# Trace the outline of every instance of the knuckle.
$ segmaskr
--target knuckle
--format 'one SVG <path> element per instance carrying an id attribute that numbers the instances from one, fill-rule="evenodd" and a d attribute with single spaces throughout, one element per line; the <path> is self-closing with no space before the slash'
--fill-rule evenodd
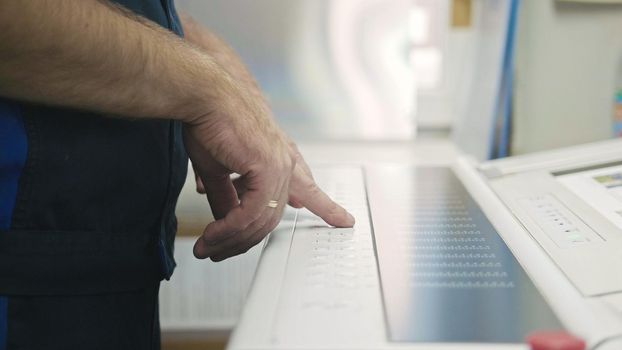
<path id="1" fill-rule="evenodd" d="M 298 153 L 292 150 L 291 148 L 287 148 L 286 151 L 285 153 L 284 151 L 285 160 L 286 160 L 288 165 L 295 165 L 297 161 L 298 156 L 297 158 Z"/>
<path id="2" fill-rule="evenodd" d="M 302 156 L 299 152 L 295 152 L 294 157 L 294 161 L 297 163 L 295 164 L 302 163 L 304 160 Z"/>
<path id="3" fill-rule="evenodd" d="M 219 244 L 228 239 L 233 233 L 231 232 L 220 232 L 222 233 L 217 233 L 207 234 L 203 236 L 203 239 L 206 244 L 210 246 L 214 246 Z"/>
<path id="4" fill-rule="evenodd" d="M 314 181 L 309 181 L 308 183 L 304 185 L 305 189 L 305 192 L 312 196 L 315 196 L 321 193 L 321 189 L 318 186 Z"/>
<path id="5" fill-rule="evenodd" d="M 288 204 L 292 207 L 298 209 L 302 208 L 303 207 L 302 203 L 297 200 L 293 199 L 291 199 Z"/>
<path id="6" fill-rule="evenodd" d="M 258 161 L 258 158 L 254 158 L 254 160 L 250 163 L 244 166 L 244 169 L 246 169 L 246 173 L 250 175 L 262 174 L 266 171 L 267 167 L 265 163 L 261 161 Z"/>
<path id="7" fill-rule="evenodd" d="M 261 210 L 257 210 L 259 211 L 252 212 L 248 214 L 249 221 L 247 223 L 243 229 L 244 230 L 254 227 L 254 226 L 261 218 L 263 212 Z"/>
<path id="8" fill-rule="evenodd" d="M 276 167 L 280 173 L 284 173 L 289 172 L 293 169 L 292 165 L 294 161 L 292 159 L 289 155 L 290 154 L 283 154 L 276 162 Z"/>
<path id="9" fill-rule="evenodd" d="M 208 245 L 212 245 L 216 244 L 219 240 L 215 235 L 211 234 L 205 234 L 202 236 L 202 240 Z"/>
<path id="10" fill-rule="evenodd" d="M 232 238 L 232 243 L 236 246 L 244 243 L 248 240 L 247 239 L 243 234 L 238 234 L 233 237 Z"/>
<path id="11" fill-rule="evenodd" d="M 238 232 L 244 230 L 247 226 L 245 223 L 239 220 L 231 220 L 229 225 L 230 229 L 229 231 L 233 234 L 236 232 Z"/>
<path id="12" fill-rule="evenodd" d="M 213 245 L 219 242 L 225 235 L 225 233 L 220 230 L 216 227 L 217 223 L 213 222 L 208 225 L 204 231 L 201 237 L 204 243 L 208 245 Z"/>
<path id="13" fill-rule="evenodd" d="M 245 230 L 252 221 L 249 221 L 243 220 L 239 218 L 234 218 L 226 215 L 225 219 L 225 223 L 233 232 L 237 232 Z"/>
<path id="14" fill-rule="evenodd" d="M 289 169 L 287 169 L 291 172 L 293 172 L 298 162 L 298 157 L 295 155 L 290 155 L 290 160 Z"/>
<path id="15" fill-rule="evenodd" d="M 245 239 L 241 239 L 236 243 L 241 244 L 247 242 L 248 242 L 249 238 L 248 235 L 253 235 L 265 225 L 266 219 L 261 219 L 261 218 L 257 220 L 256 220 L 245 229 L 246 234 L 245 236 L 247 237 L 242 237 Z"/>
<path id="16" fill-rule="evenodd" d="M 300 153 L 297 145 L 293 140 L 289 139 L 288 142 L 289 145 L 291 150 L 295 153 L 298 154 Z"/>

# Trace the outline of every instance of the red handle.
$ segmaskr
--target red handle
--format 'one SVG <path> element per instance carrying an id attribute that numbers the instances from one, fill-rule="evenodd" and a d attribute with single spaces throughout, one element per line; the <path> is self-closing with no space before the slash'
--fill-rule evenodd
<path id="1" fill-rule="evenodd" d="M 530 334 L 526 339 L 532 350 L 586 350 L 586 345 L 585 341 L 571 334 L 561 331 L 555 331 L 553 332 L 538 332 Z"/>

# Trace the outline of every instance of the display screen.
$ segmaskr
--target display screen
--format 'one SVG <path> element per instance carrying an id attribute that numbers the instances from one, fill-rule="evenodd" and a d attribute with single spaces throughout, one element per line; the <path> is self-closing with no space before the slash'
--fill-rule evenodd
<path id="1" fill-rule="evenodd" d="M 618 164 L 614 165 L 609 164 L 598 167 L 593 167 L 573 170 L 553 174 L 559 182 L 565 186 L 570 191 L 579 197 L 606 218 L 618 227 L 622 229 L 622 165 Z"/>

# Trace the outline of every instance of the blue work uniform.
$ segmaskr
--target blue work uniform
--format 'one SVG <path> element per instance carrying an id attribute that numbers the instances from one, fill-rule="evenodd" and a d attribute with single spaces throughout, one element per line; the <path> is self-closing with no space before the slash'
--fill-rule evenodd
<path id="1" fill-rule="evenodd" d="M 89 112 L 39 105 L 0 98 L 0 350 L 27 349 L 159 349 L 159 329 L 157 303 L 159 282 L 170 277 L 174 269 L 173 246 L 176 229 L 175 204 L 186 177 L 188 159 L 183 146 L 180 123 L 172 120 L 121 119 Z M 118 0 L 117 3 L 181 36 L 182 29 L 172 0 Z"/>

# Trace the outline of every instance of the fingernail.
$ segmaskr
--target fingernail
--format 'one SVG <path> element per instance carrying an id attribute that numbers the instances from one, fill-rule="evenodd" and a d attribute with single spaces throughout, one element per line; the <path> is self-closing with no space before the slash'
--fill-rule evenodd
<path id="1" fill-rule="evenodd" d="M 349 221 L 350 221 L 353 226 L 355 222 L 355 218 L 349 213 L 347 213 Z"/>

